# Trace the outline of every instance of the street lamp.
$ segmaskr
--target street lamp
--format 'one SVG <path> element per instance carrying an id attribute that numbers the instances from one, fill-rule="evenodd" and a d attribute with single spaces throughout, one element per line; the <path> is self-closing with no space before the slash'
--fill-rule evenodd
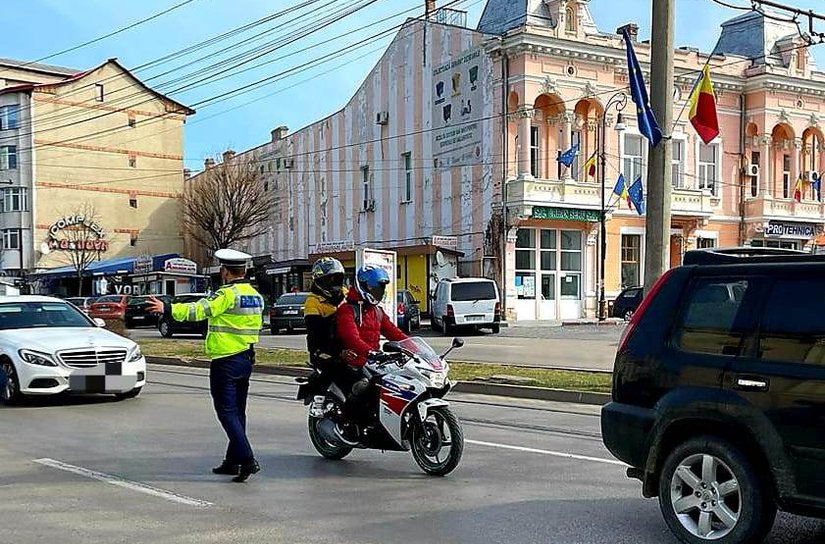
<path id="1" fill-rule="evenodd" d="M 627 104 L 628 98 L 625 92 L 621 91 L 610 97 L 605 106 L 601 121 L 601 140 L 600 144 L 601 150 L 601 202 L 600 225 L 600 262 L 599 285 L 599 298 L 598 317 L 599 321 L 605 321 L 607 317 L 607 303 L 605 294 L 607 241 L 606 218 L 607 211 L 605 198 L 606 190 L 606 169 L 607 149 L 606 145 L 607 113 L 611 107 L 615 107 L 617 112 L 617 122 L 614 129 L 620 134 L 625 128 L 621 112 Z"/>

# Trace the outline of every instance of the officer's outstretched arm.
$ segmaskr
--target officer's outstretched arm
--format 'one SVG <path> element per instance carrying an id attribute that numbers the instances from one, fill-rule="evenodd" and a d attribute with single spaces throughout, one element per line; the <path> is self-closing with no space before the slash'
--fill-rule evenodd
<path id="1" fill-rule="evenodd" d="M 176 304 L 171 304 L 171 314 L 173 319 L 177 321 L 191 321 L 189 322 L 203 321 L 213 317 L 219 316 L 231 308 L 234 302 L 234 297 L 231 291 L 224 289 L 220 289 L 211 296 L 192 303 Z"/>

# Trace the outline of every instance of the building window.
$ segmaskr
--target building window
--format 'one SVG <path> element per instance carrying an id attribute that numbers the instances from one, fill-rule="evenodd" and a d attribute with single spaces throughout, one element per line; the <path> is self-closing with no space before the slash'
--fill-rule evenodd
<path id="1" fill-rule="evenodd" d="M 132 208 L 137 209 L 138 207 L 138 201 L 137 196 L 130 196 L 129 201 L 129 206 Z"/>
<path id="2" fill-rule="evenodd" d="M 128 161 L 129 167 L 134 168 L 136 168 L 137 162 L 137 156 L 131 153 L 128 157 Z"/>
<path id="3" fill-rule="evenodd" d="M 370 183 L 370 175 L 369 166 L 364 166 L 361 168 L 362 176 L 363 208 L 364 210 L 369 211 L 372 209 L 373 204 L 372 199 L 372 195 Z"/>
<path id="4" fill-rule="evenodd" d="M 571 147 L 578 145 L 580 149 L 583 147 L 582 139 L 580 131 L 573 131 L 571 134 Z M 577 153 L 574 158 L 573 162 L 570 168 L 570 172 L 580 172 L 580 153 Z"/>
<path id="5" fill-rule="evenodd" d="M 750 193 L 752 197 L 757 197 L 759 189 L 759 176 L 752 176 L 750 183 Z M 761 157 L 759 151 L 752 151 L 751 154 L 750 165 L 759 165 Z"/>
<path id="6" fill-rule="evenodd" d="M 625 134 L 624 139 L 623 162 L 623 174 L 628 183 L 633 183 L 640 175 L 644 179 L 642 168 L 644 160 L 644 152 L 643 137 L 639 135 L 629 134 Z"/>
<path id="7" fill-rule="evenodd" d="M 8 250 L 20 250 L 20 231 L 17 229 L 3 229 L 3 249 Z"/>
<path id="8" fill-rule="evenodd" d="M 573 8 L 568 6 L 565 11 L 565 31 L 571 33 L 576 31 L 576 20 L 575 13 Z"/>
<path id="9" fill-rule="evenodd" d="M 2 211 L 5 212 L 19 212 L 28 211 L 28 189 L 21 187 L 15 187 L 13 188 L 7 188 L 3 190 Z"/>
<path id="10" fill-rule="evenodd" d="M 403 154 L 405 177 L 405 195 L 404 202 L 411 202 L 413 198 L 413 174 L 411 154 L 412 153 L 408 152 Z"/>
<path id="11" fill-rule="evenodd" d="M 18 114 L 20 106 L 16 104 L 14 105 L 9 105 L 0 107 L 0 130 L 7 130 L 19 128 L 19 119 Z"/>
<path id="12" fill-rule="evenodd" d="M 641 286 L 641 235 L 635 234 L 623 234 L 621 238 L 621 276 L 622 288 Z"/>
<path id="13" fill-rule="evenodd" d="M 697 249 L 709 249 L 717 247 L 717 240 L 714 238 L 706 238 L 698 237 L 696 244 Z"/>
<path id="14" fill-rule="evenodd" d="M 0 146 L 0 170 L 13 170 L 18 168 L 18 163 L 17 146 Z"/>
<path id="15" fill-rule="evenodd" d="M 539 135 L 540 137 L 539 127 L 531 127 L 530 152 L 531 175 L 534 177 L 539 177 Z"/>
<path id="16" fill-rule="evenodd" d="M 132 234 L 130 237 L 130 246 L 133 247 L 137 247 L 138 237 L 136 234 Z"/>
<path id="17" fill-rule="evenodd" d="M 719 148 L 718 144 L 709 144 L 699 143 L 698 189 L 708 189 L 713 196 L 718 196 L 718 187 L 717 176 L 719 160 Z"/>
<path id="18" fill-rule="evenodd" d="M 685 187 L 685 171 L 684 167 L 685 149 L 685 140 L 673 139 L 672 142 L 673 155 L 672 160 L 672 184 L 674 188 L 681 189 Z"/>
<path id="19" fill-rule="evenodd" d="M 135 128 L 136 126 L 136 117 L 133 115 L 129 115 L 128 120 L 128 126 L 131 128 Z"/>
<path id="20" fill-rule="evenodd" d="M 782 176 L 783 192 L 783 198 L 790 198 L 791 174 L 791 159 L 790 155 L 783 155 L 783 172 Z"/>
<path id="21" fill-rule="evenodd" d="M 101 102 L 105 101 L 104 100 L 104 85 L 100 83 L 96 83 L 95 86 L 95 97 L 96 101 Z"/>

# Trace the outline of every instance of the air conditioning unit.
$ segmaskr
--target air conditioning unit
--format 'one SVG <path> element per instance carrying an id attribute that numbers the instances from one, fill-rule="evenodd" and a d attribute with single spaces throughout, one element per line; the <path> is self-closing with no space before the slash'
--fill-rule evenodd
<path id="1" fill-rule="evenodd" d="M 290 158 L 288 158 L 283 160 L 283 164 L 284 168 L 289 169 L 293 169 L 294 167 L 294 159 Z"/>
<path id="2" fill-rule="evenodd" d="M 753 177 L 757 177 L 759 174 L 759 165 L 757 164 L 749 164 L 746 168 L 746 172 L 748 176 Z"/>
<path id="3" fill-rule="evenodd" d="M 819 175 L 818 172 L 814 171 L 807 171 L 805 174 L 805 181 L 809 183 L 811 183 L 815 182 L 819 179 Z"/>
<path id="4" fill-rule="evenodd" d="M 378 112 L 376 115 L 376 124 L 381 125 L 387 125 L 389 121 L 389 112 L 385 111 L 381 111 L 383 112 Z"/>

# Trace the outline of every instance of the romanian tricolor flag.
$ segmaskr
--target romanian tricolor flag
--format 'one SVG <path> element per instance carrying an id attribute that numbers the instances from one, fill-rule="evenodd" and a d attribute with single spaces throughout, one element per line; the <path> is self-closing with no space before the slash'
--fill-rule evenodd
<path id="1" fill-rule="evenodd" d="M 620 197 L 618 198 L 621 200 L 626 200 L 629 210 L 633 208 L 633 203 L 632 203 L 628 189 L 628 186 L 622 173 L 620 175 L 614 187 L 613 193 Z"/>
<path id="2" fill-rule="evenodd" d="M 598 153 L 594 152 L 584 165 L 584 170 L 586 178 L 595 178 L 597 170 L 597 154 Z"/>
<path id="3" fill-rule="evenodd" d="M 794 191 L 793 198 L 798 202 L 802 202 L 803 187 L 802 180 L 800 176 L 797 180 Z"/>
<path id="4" fill-rule="evenodd" d="M 708 144 L 720 134 L 714 92 L 710 74 L 709 66 L 705 65 L 702 75 L 694 89 L 689 99 L 691 107 L 689 117 L 691 123 L 704 143 Z"/>

